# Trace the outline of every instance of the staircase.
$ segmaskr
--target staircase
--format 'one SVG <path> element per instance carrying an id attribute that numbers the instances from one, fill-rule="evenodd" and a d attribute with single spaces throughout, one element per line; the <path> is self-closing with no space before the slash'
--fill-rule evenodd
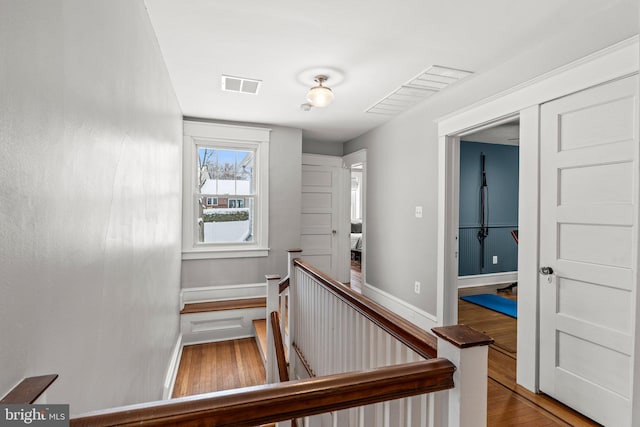
<path id="1" fill-rule="evenodd" d="M 209 301 L 185 304 L 184 308 L 180 311 L 180 315 L 187 314 L 221 311 L 228 310 L 235 310 L 255 308 L 266 308 L 266 300 L 265 296 L 260 298 L 253 298 L 218 301 Z"/>
<path id="2" fill-rule="evenodd" d="M 205 292 L 221 294 L 220 289 L 201 288 L 190 291 L 198 297 L 183 298 L 182 320 L 189 323 L 191 335 L 202 332 L 211 333 L 221 329 L 249 331 L 243 337 L 264 336 L 263 329 L 267 330 L 267 384 L 195 395 L 189 398 L 155 402 L 101 411 L 74 418 L 74 426 L 111 425 L 261 425 L 305 419 L 305 423 L 315 424 L 330 416 L 333 425 L 388 424 L 390 419 L 397 420 L 399 425 L 439 427 L 446 425 L 453 427 L 485 425 L 487 378 L 486 366 L 487 346 L 492 342 L 490 338 L 465 326 L 446 326 L 431 329 L 437 338 L 324 274 L 300 258 L 300 250 L 289 250 L 289 276 L 282 281 L 278 275 L 266 276 L 266 306 L 260 301 L 251 301 L 259 292 L 237 298 L 205 298 Z M 287 346 L 291 347 L 289 363 L 283 351 Z M 253 310 L 257 316 L 247 322 L 247 313 Z M 268 314 L 267 322 L 252 322 Z M 216 315 L 225 320 L 216 328 Z M 203 343 L 206 334 L 194 336 Z M 283 339 L 280 328 L 289 329 Z M 257 345 L 249 341 L 255 355 Z M 245 351 L 236 349 L 233 354 L 240 355 Z M 279 318 L 278 311 L 284 312 L 284 320 Z M 257 356 L 253 365 L 261 365 Z"/>
<path id="3" fill-rule="evenodd" d="M 193 292 L 184 289 L 183 294 L 185 299 L 183 308 L 180 312 L 180 328 L 183 340 L 183 345 L 231 340 L 250 337 L 254 336 L 253 320 L 265 317 L 266 297 L 251 297 L 231 298 L 207 295 L 206 291 Z M 187 295 L 188 291 L 196 295 Z"/>
<path id="4" fill-rule="evenodd" d="M 183 308 L 180 312 L 181 318 L 181 331 L 183 335 L 185 345 L 208 342 L 233 340 L 239 338 L 254 337 L 263 363 L 266 369 L 267 351 L 267 327 L 265 317 L 266 297 L 254 297 L 209 301 L 201 301 L 185 303 Z"/>
<path id="5" fill-rule="evenodd" d="M 253 321 L 256 342 L 260 353 L 262 358 L 263 364 L 266 366 L 267 357 L 266 359 L 267 350 L 267 332 L 266 319 L 258 319 Z"/>

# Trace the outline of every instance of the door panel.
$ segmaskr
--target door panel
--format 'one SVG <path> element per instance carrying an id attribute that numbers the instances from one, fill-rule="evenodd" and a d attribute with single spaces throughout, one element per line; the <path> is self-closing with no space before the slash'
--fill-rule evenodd
<path id="1" fill-rule="evenodd" d="M 337 278 L 337 261 L 338 253 L 336 233 L 338 226 L 338 199 L 339 171 L 337 167 L 302 164 L 302 203 L 301 236 L 302 257 L 313 265 L 333 278 Z"/>
<path id="2" fill-rule="evenodd" d="M 631 332 L 631 317 L 627 314 L 631 312 L 631 302 L 627 291 L 603 286 L 596 283 L 562 278 L 557 278 L 558 296 L 558 312 L 563 313 L 566 317 L 573 318 L 579 321 L 588 321 L 602 327 L 629 333 Z"/>
<path id="3" fill-rule="evenodd" d="M 553 274 L 540 276 L 540 390 L 550 395 L 599 422 L 611 426 L 630 426 L 633 335 L 632 327 L 635 308 L 637 245 L 638 154 L 636 97 L 637 93 L 637 77 L 632 77 L 603 85 L 544 104 L 541 110 L 541 158 L 540 256 L 541 266 L 553 267 Z"/>

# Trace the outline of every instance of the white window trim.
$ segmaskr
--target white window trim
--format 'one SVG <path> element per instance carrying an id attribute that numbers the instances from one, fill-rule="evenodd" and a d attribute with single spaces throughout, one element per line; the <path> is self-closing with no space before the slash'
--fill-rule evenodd
<path id="1" fill-rule="evenodd" d="M 183 180 L 182 259 L 204 259 L 258 257 L 268 256 L 268 221 L 269 205 L 268 201 L 269 191 L 269 145 L 271 129 L 263 128 L 227 125 L 213 123 L 190 121 L 184 121 L 183 157 Z M 197 236 L 195 212 L 193 198 L 196 191 L 195 187 L 197 180 L 197 145 L 202 143 L 237 148 L 250 148 L 256 150 L 256 192 L 254 212 L 255 238 L 253 243 L 223 244 L 203 244 L 197 243 Z"/>

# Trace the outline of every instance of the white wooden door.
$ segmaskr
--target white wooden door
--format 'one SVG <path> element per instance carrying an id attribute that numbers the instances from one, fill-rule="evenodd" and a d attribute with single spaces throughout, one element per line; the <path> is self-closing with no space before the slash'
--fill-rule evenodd
<path id="1" fill-rule="evenodd" d="M 336 165 L 331 165 L 333 159 L 313 156 L 303 156 L 302 175 L 302 203 L 301 238 L 302 258 L 332 277 L 338 279 L 338 245 L 339 209 L 339 193 L 341 162 L 339 158 L 335 158 Z"/>
<path id="2" fill-rule="evenodd" d="M 541 219 L 540 254 L 541 268 L 549 267 L 554 271 L 550 274 L 540 273 L 540 390 L 606 426 L 630 426 L 633 367 L 634 323 L 637 264 L 638 142 L 636 101 L 638 80 L 635 76 L 589 89 L 545 104 L 541 111 Z"/>

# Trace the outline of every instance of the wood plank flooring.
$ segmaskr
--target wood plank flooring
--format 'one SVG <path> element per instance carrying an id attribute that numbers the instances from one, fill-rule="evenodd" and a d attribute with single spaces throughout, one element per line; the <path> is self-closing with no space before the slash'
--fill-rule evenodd
<path id="1" fill-rule="evenodd" d="M 362 280 L 361 265 L 360 261 L 351 260 L 350 277 L 350 282 L 346 284 L 353 290 L 359 293 L 362 293 Z"/>
<path id="2" fill-rule="evenodd" d="M 458 299 L 459 323 L 466 324 L 486 333 L 497 341 L 489 348 L 488 385 L 488 426 L 600 426 L 598 424 L 544 394 L 535 394 L 516 384 L 516 362 L 517 320 L 510 317 Z M 497 286 L 460 289 L 459 296 L 481 293 L 496 293 Z M 517 300 L 517 296 L 510 293 L 499 293 L 499 295 Z"/>
<path id="3" fill-rule="evenodd" d="M 266 380 L 266 373 L 254 338 L 247 338 L 237 340 L 184 346 L 172 397 L 180 397 L 204 393 L 265 384 Z"/>
<path id="4" fill-rule="evenodd" d="M 495 340 L 495 345 L 516 357 L 517 347 L 517 319 L 512 318 L 503 314 L 496 312 L 466 301 L 458 299 L 459 315 L 458 320 L 460 324 L 465 324 L 490 336 Z M 517 299 L 512 294 L 500 293 L 500 296 L 506 297 L 512 299 Z M 487 293 L 496 293 L 495 292 L 485 292 Z"/>

